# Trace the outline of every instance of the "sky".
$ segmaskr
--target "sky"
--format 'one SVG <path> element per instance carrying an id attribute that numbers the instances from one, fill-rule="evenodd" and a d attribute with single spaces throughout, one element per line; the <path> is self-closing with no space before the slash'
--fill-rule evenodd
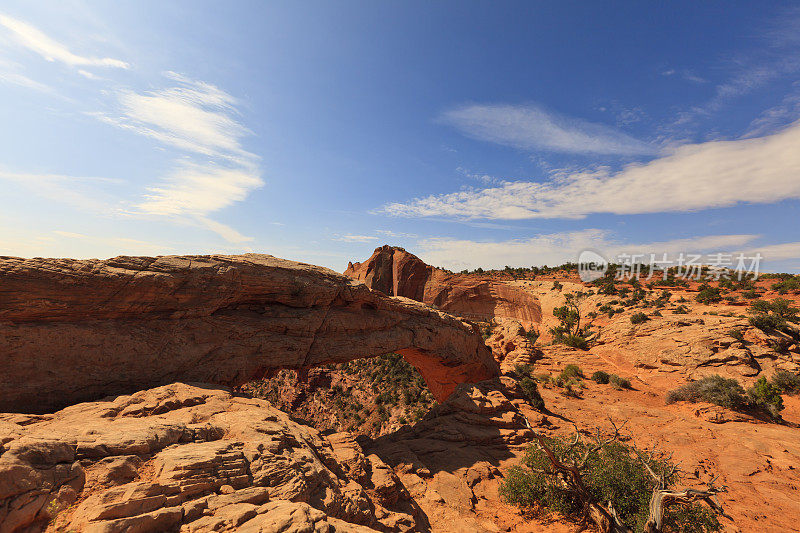
<path id="1" fill-rule="evenodd" d="M 620 253 L 761 253 L 763 270 L 800 272 L 800 8 L 795 2 L 655 2 L 323 1 L 158 2 L 145 0 L 36 2 L 7 0 L 0 9 L 0 255 L 93 258 L 133 255 L 263 253 L 344 270 L 348 261 L 363 261 L 380 244 L 400 245 L 430 263 L 454 270 L 564 263 L 588 248 L 611 258 Z"/>

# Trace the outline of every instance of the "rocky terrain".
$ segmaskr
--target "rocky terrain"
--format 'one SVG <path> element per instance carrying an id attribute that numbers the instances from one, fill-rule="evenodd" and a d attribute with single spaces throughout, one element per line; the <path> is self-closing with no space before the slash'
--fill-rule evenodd
<path id="1" fill-rule="evenodd" d="M 728 490 L 719 497 L 729 517 L 719 518 L 725 531 L 797 531 L 800 517 L 800 397 L 784 393 L 781 419 L 703 402 L 666 402 L 669 391 L 710 374 L 734 378 L 746 387 L 781 370 L 800 374 L 800 348 L 790 337 L 755 327 L 748 318 L 752 292 L 766 302 L 779 296 L 797 303 L 797 293 L 778 294 L 767 279 L 749 288 L 725 288 L 714 301 L 698 301 L 699 284 L 639 287 L 619 282 L 611 292 L 579 282 L 573 271 L 454 274 L 428 266 L 404 250 L 383 246 L 365 263 L 352 265 L 345 274 L 365 282 L 364 286 L 325 269 L 257 255 L 178 258 L 119 258 L 103 262 L 1 259 L 0 326 L 4 370 L 2 396 L 7 414 L 0 415 L 0 533 L 38 531 L 371 531 L 568 532 L 588 527 L 561 515 L 520 509 L 503 501 L 498 492 L 509 469 L 518 464 L 537 433 L 543 436 L 608 434 L 613 424 L 622 425 L 626 441 L 670 453 L 683 471 L 683 485 L 699 487 L 713 477 Z M 552 329 L 560 324 L 553 312 L 578 293 L 580 313 L 590 341 L 587 350 L 556 343 Z M 545 408 L 534 409 L 518 372 L 522 366 L 537 380 Z M 59 360 L 82 363 L 88 382 L 72 367 L 61 375 L 45 366 Z M 100 375 L 113 376 L 89 391 L 90 403 L 75 403 L 85 383 L 93 384 Z M 604 383 L 589 378 L 599 370 L 618 380 Z M 34 379 L 36 395 L 16 396 Z M 474 325 L 428 307 L 424 303 L 473 321 Z M 159 366 L 154 374 L 135 374 L 148 365 Z M 140 363 L 148 346 L 159 353 Z"/>

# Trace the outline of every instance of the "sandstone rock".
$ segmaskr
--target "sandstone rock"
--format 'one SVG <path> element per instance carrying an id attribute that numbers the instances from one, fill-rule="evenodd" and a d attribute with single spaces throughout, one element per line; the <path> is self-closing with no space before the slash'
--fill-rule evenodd
<path id="1" fill-rule="evenodd" d="M 180 380 L 236 385 L 279 368 L 304 368 L 396 351 L 418 368 L 436 397 L 443 401 L 459 383 L 489 378 L 497 374 L 497 367 L 474 326 L 408 299 L 387 297 L 328 269 L 256 254 L 237 256 L 120 257 L 103 261 L 95 260 L 0 258 L 0 411 L 42 412 L 73 403 L 148 388 Z M 132 406 L 128 415 L 171 407 L 155 400 L 155 404 Z M 197 400 L 172 398 L 183 405 Z"/>
<path id="2" fill-rule="evenodd" d="M 515 286 L 474 275 L 452 274 L 426 264 L 417 257 L 401 248 L 383 246 L 376 249 L 371 257 L 362 263 L 349 263 L 345 274 L 387 295 L 407 297 L 469 319 L 488 320 L 495 318 L 513 318 L 529 326 L 541 321 L 541 309 L 536 298 Z"/>
<path id="3" fill-rule="evenodd" d="M 352 443 L 355 462 L 340 462 L 331 442 L 314 429 L 297 423 L 265 401 L 238 397 L 224 390 L 178 383 L 111 400 L 79 404 L 23 425 L 8 421 L 20 418 L 16 415 L 0 415 L 3 445 L 0 449 L 0 533 L 43 530 L 55 513 L 56 524 L 64 530 L 108 532 L 159 532 L 182 528 L 186 531 L 293 531 L 406 531 L 414 527 L 414 517 L 403 512 L 405 495 L 393 471 L 378 456 L 367 456 L 351 438 L 344 436 L 339 440 Z M 142 405 L 164 406 L 154 414 L 136 409 Z M 352 466 L 360 460 L 364 462 L 360 470 Z"/>

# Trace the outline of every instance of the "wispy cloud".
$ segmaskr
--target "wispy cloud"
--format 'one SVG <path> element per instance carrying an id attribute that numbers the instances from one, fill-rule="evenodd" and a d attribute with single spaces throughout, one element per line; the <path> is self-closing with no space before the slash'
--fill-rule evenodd
<path id="1" fill-rule="evenodd" d="M 333 238 L 333 240 L 342 242 L 355 243 L 361 243 L 370 242 L 378 240 L 378 237 L 374 236 L 366 235 L 344 234 L 346 235 L 338 235 Z"/>
<path id="2" fill-rule="evenodd" d="M 512 105 L 480 105 L 476 104 L 460 107 L 443 113 L 440 118 L 445 123 L 452 125 L 465 135 L 473 138 L 532 151 L 544 151 L 582 154 L 634 156 L 641 155 L 653 155 L 659 152 L 657 148 L 634 138 L 612 127 L 583 120 L 564 116 L 533 105 L 520 106 Z"/>
<path id="3" fill-rule="evenodd" d="M 251 239 L 225 225 L 210 219 L 208 215 L 245 199 L 251 191 L 264 185 L 258 166 L 259 157 L 243 148 L 242 139 L 251 132 L 239 121 L 238 100 L 215 85 L 190 79 L 173 71 L 164 74 L 174 85 L 163 89 L 142 93 L 125 90 L 117 91 L 117 110 L 112 113 L 93 113 L 97 118 L 105 122 L 181 150 L 186 155 L 177 161 L 175 166 L 160 182 L 147 188 L 142 201 L 135 204 L 135 209 L 144 214 L 175 217 L 184 216 L 191 217 L 200 225 L 214 231 L 230 242 L 240 243 Z"/>
<path id="4" fill-rule="evenodd" d="M 426 262 L 455 270 L 467 268 L 502 268 L 506 265 L 512 266 L 553 265 L 576 260 L 581 251 L 588 249 L 598 251 L 611 260 L 621 253 L 661 254 L 733 252 L 741 249 L 756 240 L 758 235 L 716 235 L 647 243 L 625 243 L 616 238 L 611 231 L 598 229 L 587 229 L 582 231 L 538 235 L 532 238 L 490 242 L 443 238 L 426 239 L 419 242 L 420 255 Z"/>
<path id="5" fill-rule="evenodd" d="M 505 183 L 498 187 L 468 190 L 416 199 L 406 203 L 390 203 L 378 211 L 395 216 L 412 217 L 442 216 L 465 219 L 581 218 L 592 213 L 632 214 L 683 211 L 733 206 L 739 203 L 769 203 L 792 198 L 800 198 L 800 149 L 800 120 L 785 129 L 770 136 L 730 141 L 717 141 L 681 146 L 668 155 L 643 164 L 632 164 L 615 173 L 605 168 L 556 175 L 546 182 L 519 181 Z"/>
<path id="6" fill-rule="evenodd" d="M 778 105 L 766 110 L 758 117 L 750 123 L 748 130 L 744 136 L 745 138 L 762 136 L 772 132 L 784 126 L 788 123 L 796 121 L 800 118 L 800 82 L 795 82 L 794 87 L 794 91 L 786 95 Z"/>
<path id="7" fill-rule="evenodd" d="M 60 62 L 73 67 L 107 67 L 128 69 L 130 65 L 122 60 L 111 58 L 100 58 L 83 56 L 73 53 L 63 44 L 53 39 L 37 28 L 21 20 L 0 13 L 0 25 L 6 28 L 17 43 L 40 55 L 46 60 L 52 62 Z"/>

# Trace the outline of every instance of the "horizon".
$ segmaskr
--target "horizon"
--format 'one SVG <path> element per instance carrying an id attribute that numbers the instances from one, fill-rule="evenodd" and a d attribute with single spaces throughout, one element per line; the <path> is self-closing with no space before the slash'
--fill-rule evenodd
<path id="1" fill-rule="evenodd" d="M 12 0 L 0 9 L 0 106 L 5 126 L 0 147 L 0 256 L 106 258 L 121 255 L 184 255 L 262 253 L 345 271 L 348 261 L 364 261 L 381 242 L 404 248 L 429 264 L 454 271 L 574 263 L 582 251 L 593 250 L 607 257 L 623 254 L 762 254 L 762 272 L 800 272 L 800 37 L 800 9 L 793 3 L 680 2 L 664 6 L 627 2 L 610 9 L 587 1 L 568 4 L 490 3 L 241 3 L 224 7 L 208 2 L 165 6 L 155 2 L 71 1 L 53 7 Z"/>

